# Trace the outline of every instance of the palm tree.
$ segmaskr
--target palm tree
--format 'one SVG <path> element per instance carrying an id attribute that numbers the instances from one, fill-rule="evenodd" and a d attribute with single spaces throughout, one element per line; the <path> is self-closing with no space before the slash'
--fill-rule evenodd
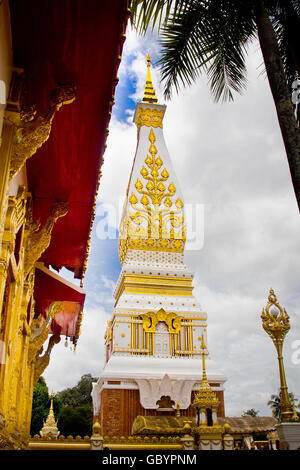
<path id="1" fill-rule="evenodd" d="M 189 85 L 196 80 L 203 69 L 207 73 L 214 99 L 233 100 L 233 91 L 240 92 L 246 88 L 246 74 L 245 57 L 248 46 L 254 38 L 258 37 L 284 143 L 297 202 L 300 210 L 300 142 L 299 131 L 291 99 L 291 85 L 300 73 L 300 53 L 298 45 L 298 34 L 300 27 L 300 6 L 296 0 L 255 0 L 251 1 L 239 0 L 131 0 L 131 16 L 132 22 L 140 32 L 145 33 L 151 23 L 153 27 L 157 24 L 162 33 L 162 55 L 160 61 L 162 79 L 165 84 L 164 93 L 166 98 L 170 98 L 173 86 L 178 93 L 181 84 Z"/>
<path id="2" fill-rule="evenodd" d="M 271 400 L 268 401 L 268 406 L 270 406 L 272 410 L 272 416 L 278 420 L 280 419 L 281 410 L 280 401 L 280 397 L 277 395 L 271 395 Z"/>
<path id="3" fill-rule="evenodd" d="M 268 406 L 270 406 L 272 410 L 273 417 L 279 420 L 280 420 L 281 410 L 280 398 L 280 394 L 278 395 L 271 395 L 271 400 L 268 401 Z M 292 404 L 299 400 L 295 399 L 293 394 L 291 393 L 289 393 L 289 397 Z"/>

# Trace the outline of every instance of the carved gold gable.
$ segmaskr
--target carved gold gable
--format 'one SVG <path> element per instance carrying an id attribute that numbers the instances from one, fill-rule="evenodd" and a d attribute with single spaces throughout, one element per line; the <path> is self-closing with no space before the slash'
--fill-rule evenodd
<path id="1" fill-rule="evenodd" d="M 161 309 L 157 312 L 149 312 L 141 315 L 143 322 L 143 328 L 146 332 L 153 333 L 155 332 L 157 323 L 164 322 L 168 325 L 169 333 L 175 333 L 177 334 L 180 330 L 182 317 L 177 315 L 174 313 L 167 313 L 163 310 L 165 309 Z"/>

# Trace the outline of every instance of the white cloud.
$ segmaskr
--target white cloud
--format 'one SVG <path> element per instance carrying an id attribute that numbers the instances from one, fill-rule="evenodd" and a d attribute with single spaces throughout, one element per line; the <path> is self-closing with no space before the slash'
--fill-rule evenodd
<path id="1" fill-rule="evenodd" d="M 237 96 L 234 103 L 214 104 L 204 75 L 191 87 L 174 96 L 167 109 L 164 124 L 166 141 L 186 202 L 205 204 L 204 235 L 203 250 L 186 252 L 187 263 L 195 272 L 195 293 L 208 315 L 208 337 L 210 353 L 226 376 L 225 408 L 228 415 L 238 415 L 248 408 L 259 409 L 261 414 L 271 414 L 267 404 L 271 394 L 278 392 L 279 380 L 275 348 L 261 326 L 260 314 L 267 301 L 268 292 L 271 286 L 291 317 L 291 330 L 287 336 L 284 349 L 286 371 L 289 390 L 299 395 L 300 379 L 299 366 L 292 363 L 293 341 L 300 339 L 299 322 L 300 299 L 299 282 L 300 255 L 299 246 L 300 220 L 275 110 L 266 78 L 261 72 L 262 57 L 256 43 L 251 48 L 248 59 L 248 86 L 243 96 Z M 75 357 L 60 349 L 53 353 L 52 361 L 45 375 L 48 382 L 58 389 L 75 384 L 82 374 L 90 372 L 99 376 L 103 363 L 103 337 L 106 323 L 112 312 L 112 283 L 102 270 L 99 276 L 101 290 L 95 285 L 85 285 L 92 306 L 86 310 L 82 333 Z M 112 118 L 99 193 L 99 202 L 117 205 L 120 198 L 125 195 L 136 146 L 136 127 L 128 122 L 120 122 Z M 158 47 L 151 37 L 137 37 L 129 31 L 119 74 L 122 87 L 122 77 L 129 76 L 137 83 L 135 98 L 141 100 L 145 78 L 145 57 L 149 49 Z M 159 100 L 163 103 L 158 73 L 156 69 L 151 72 Z M 90 262 L 97 264 L 91 249 Z"/>

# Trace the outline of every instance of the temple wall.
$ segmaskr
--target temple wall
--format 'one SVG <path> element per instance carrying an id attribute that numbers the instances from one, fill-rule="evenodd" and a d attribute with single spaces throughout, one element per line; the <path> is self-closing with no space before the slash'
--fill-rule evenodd
<path id="1" fill-rule="evenodd" d="M 121 389 L 117 388 L 113 389 L 103 389 L 101 395 L 101 402 L 99 418 L 99 422 L 101 426 L 103 436 L 123 436 L 128 437 L 131 433 L 132 426 L 135 418 L 139 415 L 145 416 L 174 415 L 175 411 L 166 412 L 150 409 L 144 409 L 140 403 L 139 390 Z M 217 398 L 220 400 L 220 406 L 218 412 L 218 417 L 224 417 L 224 398 L 223 391 L 216 391 Z M 180 415 L 189 417 L 196 416 L 195 409 L 190 406 L 185 410 L 180 410 Z M 191 403 L 193 400 L 196 392 L 192 392 L 192 396 Z"/>

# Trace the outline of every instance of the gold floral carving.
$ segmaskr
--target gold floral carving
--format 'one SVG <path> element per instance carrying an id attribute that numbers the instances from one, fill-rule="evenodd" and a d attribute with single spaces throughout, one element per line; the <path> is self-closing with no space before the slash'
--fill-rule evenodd
<path id="1" fill-rule="evenodd" d="M 13 235 L 13 238 L 23 223 L 25 218 L 26 208 L 26 190 L 25 186 L 19 186 L 18 191 L 16 196 L 10 196 L 8 199 L 8 208 L 6 213 L 5 224 L 4 228 L 6 233 L 9 233 Z"/>
<path id="2" fill-rule="evenodd" d="M 61 301 L 54 301 L 50 306 L 48 315 L 47 319 L 42 321 L 41 315 L 32 321 L 31 328 L 31 335 L 29 344 L 28 361 L 30 364 L 36 357 L 36 356 L 42 347 L 48 336 L 53 318 L 54 318 L 55 314 L 61 312 L 65 303 Z"/>
<path id="3" fill-rule="evenodd" d="M 39 378 L 44 371 L 48 365 L 50 361 L 50 356 L 54 345 L 60 342 L 60 335 L 58 334 L 53 334 L 50 338 L 49 340 L 47 349 L 43 356 L 40 356 L 38 352 L 37 354 L 35 363 L 34 374 L 33 383 L 36 384 Z"/>
<path id="4" fill-rule="evenodd" d="M 270 289 L 267 306 L 262 311 L 261 317 L 262 321 L 262 325 L 264 329 L 270 336 L 274 343 L 282 343 L 285 336 L 290 329 L 289 316 L 284 308 L 278 303 L 276 295 L 274 293 L 273 289 Z"/>
<path id="5" fill-rule="evenodd" d="M 75 334 L 74 339 L 74 351 L 76 348 L 78 339 L 81 334 L 81 327 L 84 314 L 84 312 L 82 311 L 80 311 L 77 322 Z"/>
<path id="6" fill-rule="evenodd" d="M 105 334 L 105 344 L 108 345 L 112 338 L 112 322 L 111 320 L 107 322 L 107 326 Z"/>
<path id="7" fill-rule="evenodd" d="M 179 316 L 174 313 L 167 313 L 163 310 L 165 309 L 161 309 L 157 312 L 149 312 L 141 315 L 143 322 L 143 328 L 145 332 L 154 333 L 156 329 L 157 322 L 165 322 L 168 327 L 169 333 L 175 333 L 175 334 L 179 333 L 181 326 L 181 321 L 183 317 Z"/>
<path id="8" fill-rule="evenodd" d="M 159 127 L 161 128 L 163 127 L 162 123 L 164 114 L 164 110 L 161 110 L 145 108 L 139 107 L 138 114 L 137 112 L 136 124 L 138 129 L 142 126 L 146 126 L 155 128 Z"/>
<path id="9" fill-rule="evenodd" d="M 129 196 L 129 207 L 128 214 L 122 218 L 120 229 L 120 233 L 119 252 L 122 263 L 128 248 L 161 251 L 168 251 L 183 252 L 186 238 L 186 228 L 184 224 L 183 203 L 181 199 L 176 195 L 177 189 L 174 184 L 170 179 L 169 173 L 164 166 L 162 159 L 158 154 L 155 144 L 156 139 L 152 127 L 149 134 L 150 145 L 149 150 L 150 155 L 146 156 L 145 163 L 140 171 L 140 178 L 136 179 L 135 186 L 136 192 L 133 191 Z"/>
<path id="10" fill-rule="evenodd" d="M 16 132 L 11 161 L 10 176 L 12 177 L 15 173 L 19 171 L 26 161 L 29 158 L 46 142 L 50 135 L 52 123 L 55 114 L 63 105 L 72 103 L 75 99 L 75 86 L 62 86 L 53 90 L 50 99 L 49 107 L 47 111 L 44 115 L 36 117 L 36 111 L 33 106 L 30 109 L 21 111 L 20 116 L 20 120 L 16 126 Z"/>
<path id="11" fill-rule="evenodd" d="M 43 252 L 47 249 L 50 244 L 52 230 L 56 221 L 61 217 L 65 216 L 68 213 L 67 204 L 68 203 L 62 202 L 56 204 L 51 208 L 49 217 L 48 217 L 47 221 L 41 230 L 39 230 L 40 226 L 40 221 L 33 222 L 31 216 L 29 218 L 28 225 L 27 223 L 28 232 L 25 249 L 24 266 L 24 272 L 26 276 L 34 266 L 36 261 L 39 259 Z"/>

